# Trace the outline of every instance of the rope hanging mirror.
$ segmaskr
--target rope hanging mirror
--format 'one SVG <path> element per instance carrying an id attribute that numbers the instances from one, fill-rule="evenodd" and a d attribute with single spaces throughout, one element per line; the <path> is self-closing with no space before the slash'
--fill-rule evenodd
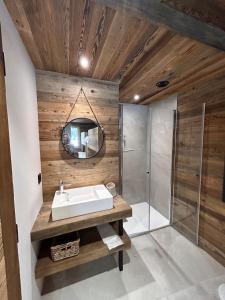
<path id="1" fill-rule="evenodd" d="M 61 141 L 64 148 L 66 152 L 75 158 L 81 159 L 85 159 L 90 158 L 95 156 L 99 153 L 102 148 L 104 141 L 104 130 L 99 121 L 82 87 L 81 87 L 79 92 L 73 104 L 69 114 L 66 120 L 65 126 L 62 129 Z M 95 121 L 89 118 L 83 117 L 74 118 L 70 120 L 71 117 L 79 98 L 83 95 L 94 117 Z"/>

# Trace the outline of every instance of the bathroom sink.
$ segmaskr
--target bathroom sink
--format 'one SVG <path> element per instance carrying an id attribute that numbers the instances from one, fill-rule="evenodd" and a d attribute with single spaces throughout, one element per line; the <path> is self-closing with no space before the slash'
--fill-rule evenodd
<path id="1" fill-rule="evenodd" d="M 65 189 L 63 193 L 61 193 L 58 191 L 55 193 L 52 205 L 52 220 L 54 221 L 58 220 L 72 217 L 91 213 L 105 210 L 113 208 L 113 197 L 104 185 L 96 185 L 94 186 L 90 186 L 78 188 L 69 189 Z"/>

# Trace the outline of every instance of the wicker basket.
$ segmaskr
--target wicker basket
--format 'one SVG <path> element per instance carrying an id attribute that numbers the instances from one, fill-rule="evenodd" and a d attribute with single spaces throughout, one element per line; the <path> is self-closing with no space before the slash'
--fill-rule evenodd
<path id="1" fill-rule="evenodd" d="M 55 238 L 53 239 L 51 249 L 51 257 L 53 261 L 58 261 L 67 258 L 75 256 L 79 254 L 79 250 L 80 240 L 79 235 L 77 232 L 73 232 L 73 233 L 66 234 Z"/>

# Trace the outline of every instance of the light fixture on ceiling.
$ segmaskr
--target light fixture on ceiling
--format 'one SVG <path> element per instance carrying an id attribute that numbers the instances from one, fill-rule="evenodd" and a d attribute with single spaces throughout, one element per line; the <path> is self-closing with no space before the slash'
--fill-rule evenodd
<path id="1" fill-rule="evenodd" d="M 79 60 L 79 62 L 80 66 L 84 69 L 88 69 L 90 64 L 88 58 L 85 56 L 81 56 Z"/>
<path id="2" fill-rule="evenodd" d="M 163 81 L 158 81 L 156 84 L 156 85 L 158 88 L 162 88 L 168 86 L 169 85 L 169 81 L 165 80 L 161 80 Z"/>
<path id="3" fill-rule="evenodd" d="M 136 94 L 134 96 L 134 100 L 136 101 L 140 100 L 140 95 Z"/>

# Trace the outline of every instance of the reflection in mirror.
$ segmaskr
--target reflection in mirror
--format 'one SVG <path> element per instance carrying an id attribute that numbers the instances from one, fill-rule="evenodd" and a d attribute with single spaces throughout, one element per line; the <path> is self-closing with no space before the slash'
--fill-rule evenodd
<path id="1" fill-rule="evenodd" d="M 63 128 L 62 135 L 62 143 L 67 153 L 74 157 L 83 159 L 93 157 L 101 150 L 104 140 L 104 133 L 101 127 L 97 123 L 90 119 L 84 118 L 76 118 L 71 121 Z"/>

